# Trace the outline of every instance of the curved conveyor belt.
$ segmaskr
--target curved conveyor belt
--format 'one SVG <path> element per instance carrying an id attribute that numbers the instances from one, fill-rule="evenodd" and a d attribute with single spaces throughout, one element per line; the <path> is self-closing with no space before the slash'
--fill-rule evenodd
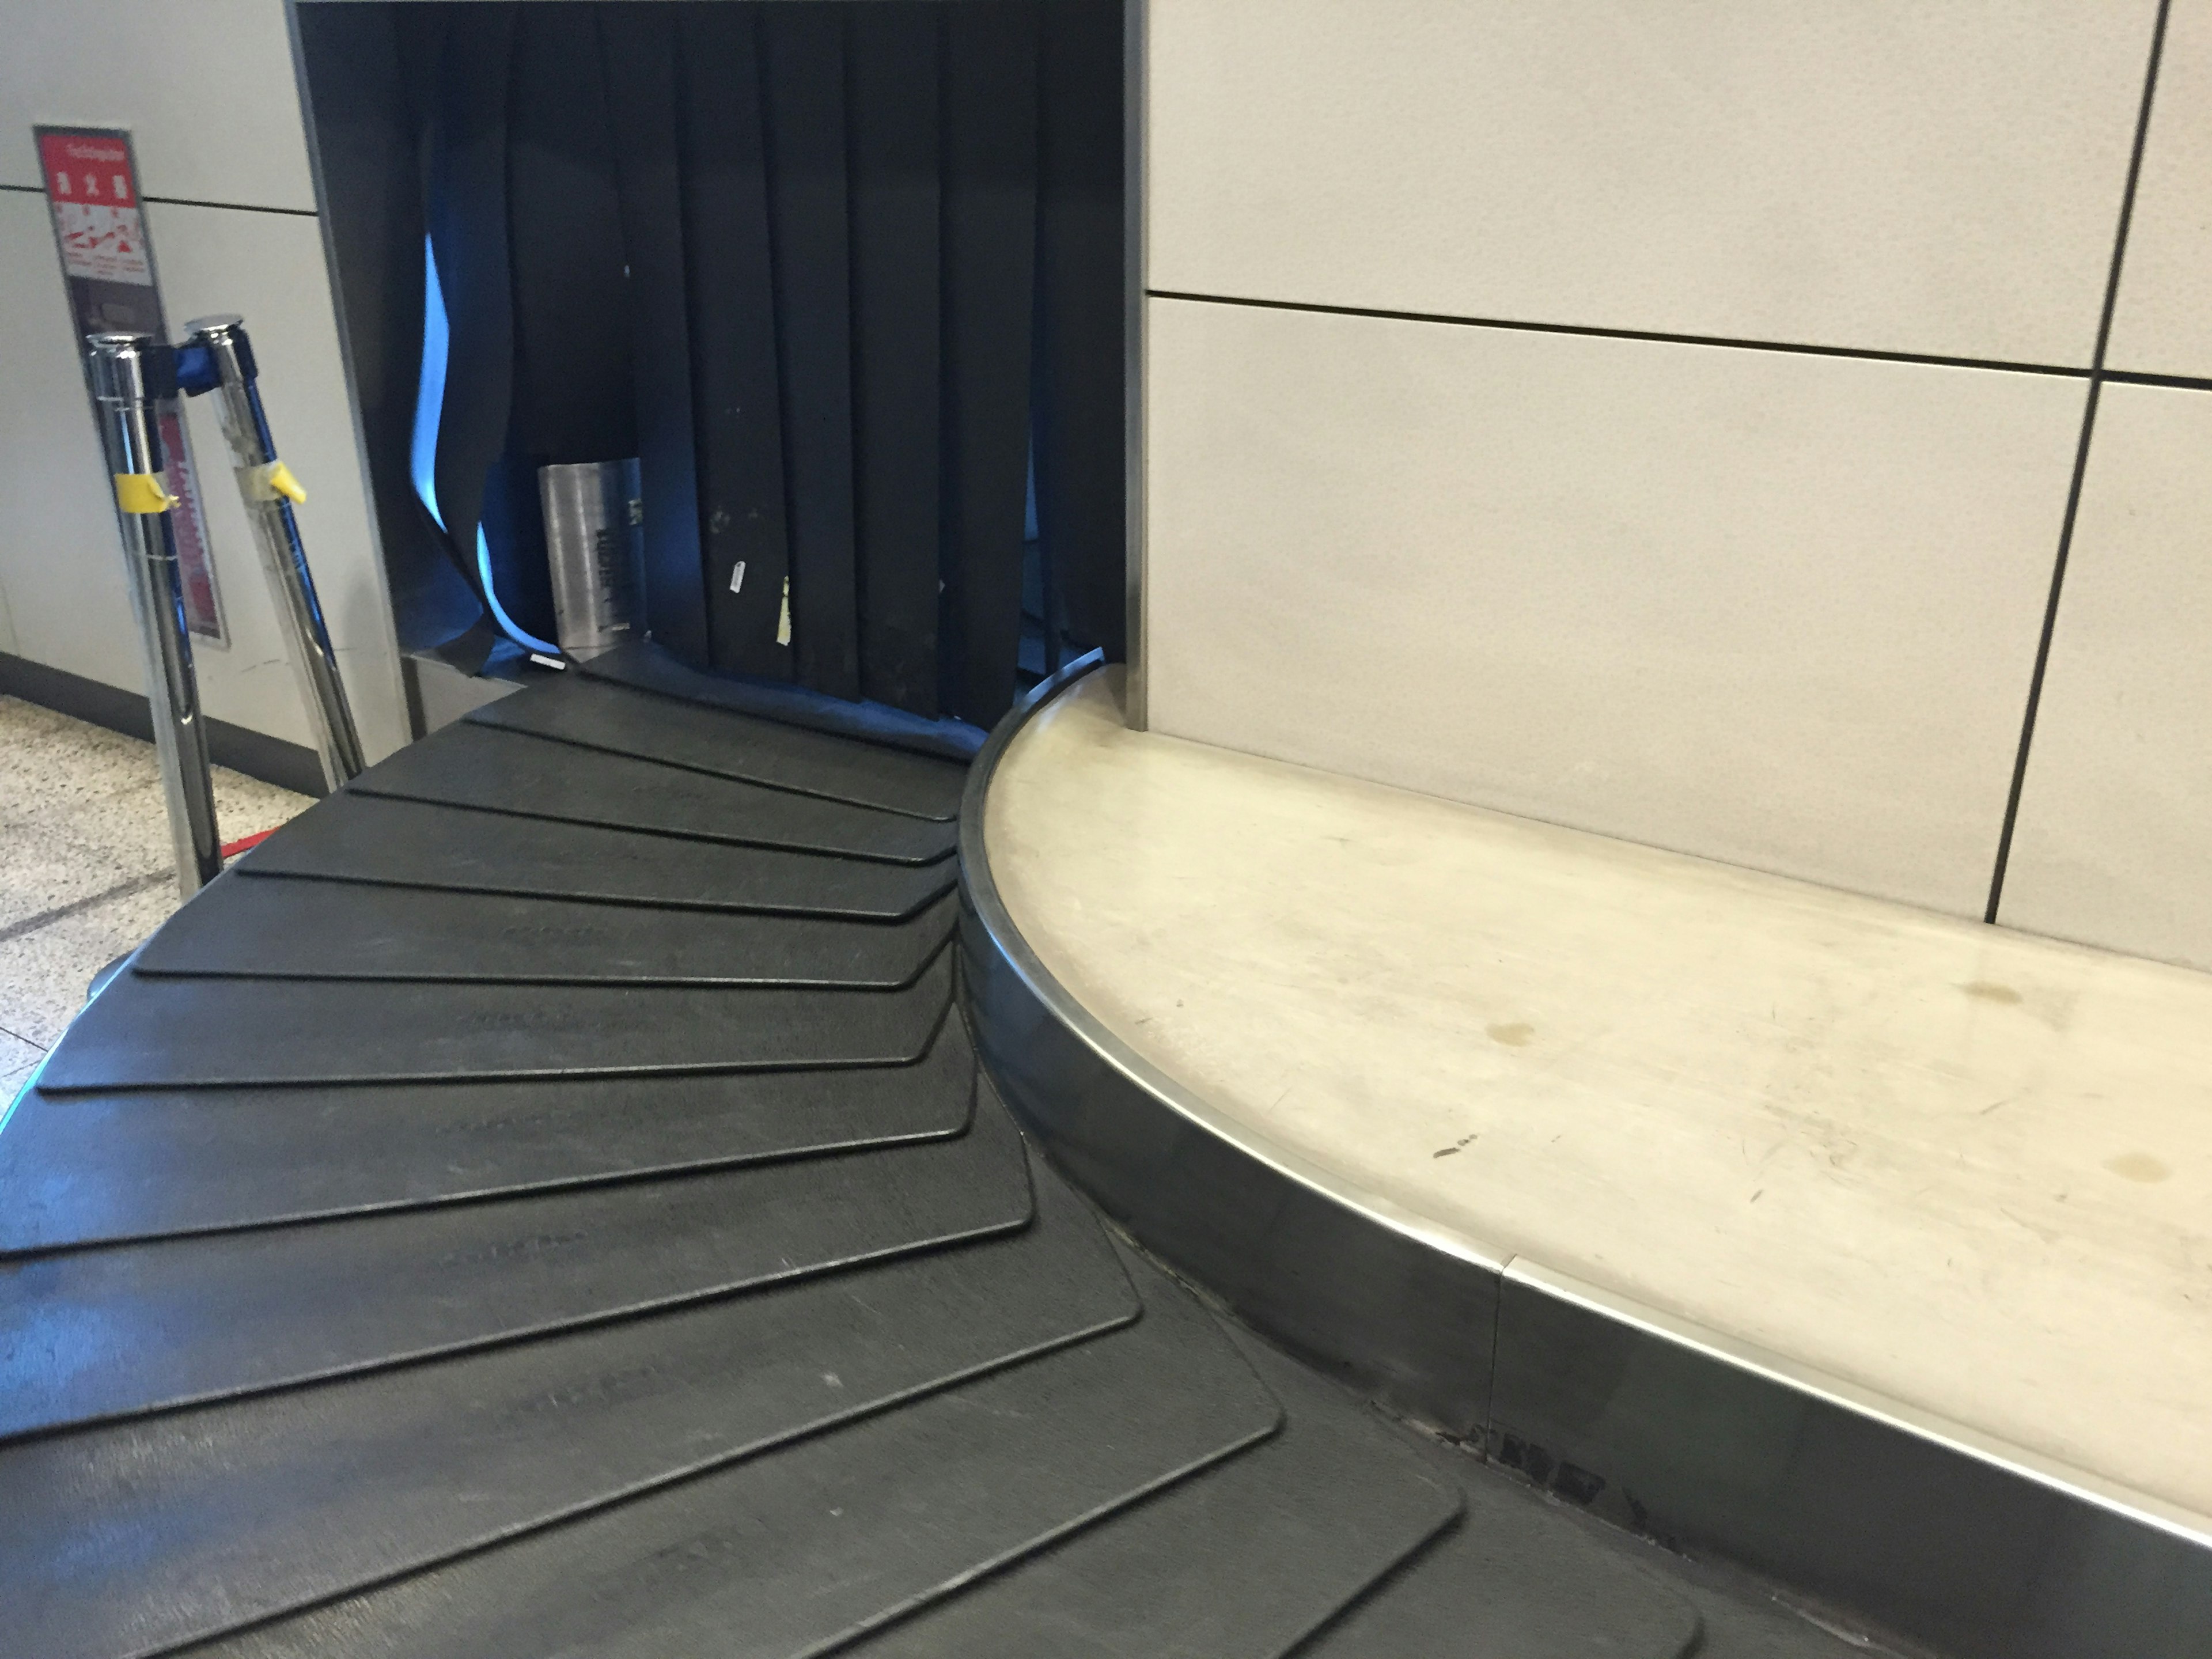
<path id="1" fill-rule="evenodd" d="M 37 1659 L 113 1659 L 182 1650 L 244 1659 L 535 1659 L 536 1656 L 1061 1655 L 1540 1659 L 1853 1652 L 1761 1599 L 1578 1516 L 1376 1412 L 1225 1322 L 1118 1239 L 1030 1147 L 978 1065 L 955 989 L 957 763 L 574 676 L 507 699 L 402 752 L 264 844 L 185 908 L 93 1001 L 0 1133 L 0 1650 Z"/>

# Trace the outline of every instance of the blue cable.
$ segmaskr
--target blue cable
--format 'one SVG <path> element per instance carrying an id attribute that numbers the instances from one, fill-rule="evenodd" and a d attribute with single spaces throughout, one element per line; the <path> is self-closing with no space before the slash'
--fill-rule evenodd
<path id="1" fill-rule="evenodd" d="M 426 235 L 423 357 L 410 444 L 410 472 L 416 493 L 441 532 L 447 528 L 436 496 L 434 466 L 449 350 L 449 325 L 431 239 Z M 476 560 L 481 586 L 496 627 L 514 642 L 532 653 L 558 658 L 560 647 L 523 630 L 509 616 L 495 592 L 488 538 L 480 522 L 477 532 Z"/>

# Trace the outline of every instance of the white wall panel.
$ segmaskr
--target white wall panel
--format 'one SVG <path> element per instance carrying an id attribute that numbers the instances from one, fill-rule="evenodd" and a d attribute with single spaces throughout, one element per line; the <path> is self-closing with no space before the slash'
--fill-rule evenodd
<path id="1" fill-rule="evenodd" d="M 229 311 L 244 315 L 259 365 L 264 398 L 279 452 L 310 493 L 297 518 L 366 750 L 374 759 L 406 740 L 397 655 L 374 544 L 318 221 L 300 216 L 155 204 L 149 208 L 149 225 L 173 330 L 201 315 Z M 200 466 L 232 648 L 202 655 L 203 699 L 214 716 L 303 744 L 311 740 L 273 602 L 268 592 L 213 408 L 204 398 L 189 404 L 195 456 Z"/>
<path id="2" fill-rule="evenodd" d="M 2212 392 L 2110 385 L 2102 395 L 2002 896 L 2000 921 L 2013 927 L 2212 969 Z"/>
<path id="3" fill-rule="evenodd" d="M 2212 179 L 2212 0 L 2176 0 L 2171 10 L 2108 352 L 2108 365 L 2117 369 L 2212 378 L 2212 191 L 2206 181 Z"/>
<path id="4" fill-rule="evenodd" d="M 313 211 L 315 203 L 282 0 L 0 0 L 0 184 L 41 186 L 31 124 L 123 126 L 133 131 L 144 194 Z"/>
<path id="5" fill-rule="evenodd" d="M 73 340 L 73 330 L 44 195 L 0 191 L 0 580 L 7 588 L 19 655 L 116 686 L 143 691 L 143 677 L 106 471 Z"/>
<path id="6" fill-rule="evenodd" d="M 1157 730 L 1969 915 L 1984 907 L 2085 396 L 2073 379 L 1158 301 L 1149 303 L 1147 672 Z"/>
<path id="7" fill-rule="evenodd" d="M 1603 0 L 1152 0 L 1149 12 L 1149 283 L 1154 289 L 1383 309 L 2081 366 L 2092 350 L 2148 57 L 2154 0 L 1816 0 L 1756 7 L 1721 0 L 1632 6 Z"/>

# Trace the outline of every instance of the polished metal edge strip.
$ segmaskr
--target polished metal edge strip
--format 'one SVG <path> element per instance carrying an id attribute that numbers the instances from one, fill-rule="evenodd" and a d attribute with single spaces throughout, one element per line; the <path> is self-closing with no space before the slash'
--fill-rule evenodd
<path id="1" fill-rule="evenodd" d="M 958 845 L 963 888 L 991 942 L 1036 1000 L 1109 1067 L 1177 1114 L 1279 1176 L 1371 1221 L 1385 1231 L 1493 1273 L 1503 1273 L 1509 1255 L 1418 1214 L 1322 1167 L 1243 1122 L 1218 1110 L 1131 1048 L 1071 995 L 1038 957 L 1007 912 L 992 873 L 984 834 L 984 801 L 997 764 L 1016 737 L 1035 715 L 1076 681 L 1105 666 L 1102 653 L 1093 650 L 1036 685 L 997 726 L 971 766 L 961 807 Z"/>
<path id="2" fill-rule="evenodd" d="M 1122 0 L 1124 37 L 1124 158 L 1123 161 L 1124 273 L 1125 617 L 1127 672 L 1125 714 L 1132 730 L 1150 727 L 1145 602 L 1146 573 L 1146 331 L 1148 280 L 1148 147 L 1147 0 Z"/>
<path id="3" fill-rule="evenodd" d="M 1505 1266 L 1506 1279 L 1723 1364 L 1922 1440 L 2202 1547 L 2212 1548 L 2212 1518 L 1946 1417 L 1674 1315 L 1565 1272 L 1515 1255 Z"/>
<path id="4" fill-rule="evenodd" d="M 1095 650 L 1036 684 L 996 727 L 972 764 L 962 803 L 958 842 L 963 888 L 994 947 L 1041 1006 L 1129 1085 L 1278 1176 L 1394 1234 L 1791 1393 L 1811 1399 L 2199 1547 L 2212 1548 L 2212 1517 L 2063 1462 L 1809 1365 L 1801 1364 L 1423 1218 L 1316 1164 L 1212 1106 L 1130 1047 L 1074 999 L 1043 963 L 1016 926 L 996 886 L 984 832 L 985 800 L 999 762 L 1030 721 L 1077 681 L 1106 665 Z"/>

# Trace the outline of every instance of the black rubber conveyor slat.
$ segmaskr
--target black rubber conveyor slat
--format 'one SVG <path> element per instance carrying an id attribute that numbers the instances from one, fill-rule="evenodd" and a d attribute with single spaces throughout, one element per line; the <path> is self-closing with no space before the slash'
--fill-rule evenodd
<path id="1" fill-rule="evenodd" d="M 250 1392 L 735 1291 L 927 1247 L 1014 1231 L 1030 1220 L 1032 1201 L 1019 1137 L 1005 1109 L 991 1106 L 957 1139 L 408 1212 L 0 1260 L 0 1327 L 9 1346 L 0 1365 L 0 1437 Z"/>
<path id="2" fill-rule="evenodd" d="M 1387 1579 L 1300 1653 L 1299 1659 L 1431 1659 L 1436 1655 L 1510 1656 L 1510 1659 L 1683 1659 L 1699 1651 L 1700 1619 L 1690 1602 L 1632 1558 L 1637 1546 L 1626 1539 L 1601 1539 L 1589 1524 L 1533 1489 L 1447 1448 L 1425 1446 L 1422 1452 L 1440 1475 L 1461 1481 L 1468 1509 L 1462 1523 Z"/>
<path id="3" fill-rule="evenodd" d="M 358 1085 L 50 1096 L 33 1089 L 19 1103 L 0 1144 L 0 1253 L 264 1224 L 951 1135 L 965 1128 L 975 1085 L 975 1060 L 963 1020 L 951 1014 L 924 1058 L 904 1066 L 389 1085 Z"/>
<path id="4" fill-rule="evenodd" d="M 943 954 L 908 988 L 895 991 L 765 990 L 688 987 L 508 985 L 162 978 L 122 973 L 89 1004 L 46 1062 L 40 1083 L 46 1091 L 242 1085 L 408 1081 L 898 1064 L 920 1057 L 949 1001 L 951 969 Z"/>
<path id="5" fill-rule="evenodd" d="M 1283 1431 L 1196 1479 L 1183 1482 L 865 1642 L 853 1651 L 866 1659 L 1030 1659 L 1046 1654 L 1080 1654 L 1086 1659 L 1277 1659 L 1456 1520 L 1462 1509 L 1458 1485 L 1348 1394 L 1254 1340 L 1237 1343 L 1285 1408 Z M 1436 1656 L 1464 1652 L 1491 1659 L 1493 1650 L 1444 1644 Z M 1499 1646 L 1495 1659 L 1519 1659 L 1520 1649 Z"/>
<path id="6" fill-rule="evenodd" d="M 805 794 L 938 821 L 956 818 L 967 774 L 963 765 L 643 692 L 577 675 L 534 688 L 471 711 L 466 720 Z"/>
<path id="7" fill-rule="evenodd" d="M 957 872 L 951 860 L 916 866 L 691 840 L 349 792 L 330 796 L 232 865 L 232 873 L 247 876 L 303 876 L 422 888 L 881 921 L 904 920 L 951 888 Z"/>
<path id="8" fill-rule="evenodd" d="M 588 1653 L 599 1659 L 781 1659 L 819 1653 L 1267 1437 L 1280 1421 L 1277 1403 L 1197 1304 L 1149 1265 L 1129 1264 L 1146 1312 L 1136 1324 L 672 1488 L 222 1642 L 194 1659 L 532 1659 Z"/>
<path id="9" fill-rule="evenodd" d="M 951 937 L 957 902 L 948 895 L 908 921 L 893 923 L 658 908 L 291 878 L 218 878 L 141 946 L 131 963 L 140 975 L 265 975 L 286 978 L 896 988 L 913 981 Z"/>
<path id="10" fill-rule="evenodd" d="M 1139 1304 L 1111 1249 L 1081 1200 L 1039 1168 L 1037 1224 L 1026 1232 L 542 1340 L 267 1396 L 0 1446 L 0 1488 L 16 1496 L 0 1509 L 0 1590 L 10 1643 L 44 1659 L 105 1659 L 205 1638 L 448 1559 L 461 1552 L 1128 1323 Z M 128 1537 L 128 1568 L 86 1541 Z"/>
<path id="11" fill-rule="evenodd" d="M 348 786 L 349 792 L 508 812 L 532 817 L 760 847 L 778 848 L 908 863 L 928 863 L 949 856 L 957 840 L 955 826 L 763 787 L 462 720 L 400 750 Z"/>
<path id="12" fill-rule="evenodd" d="M 651 641 L 617 647 L 577 665 L 586 677 L 965 763 L 975 757 L 988 737 L 981 729 L 957 720 L 918 714 L 884 702 L 850 703 L 784 682 L 750 680 L 702 672 L 680 663 Z M 908 51 L 909 41 L 878 34 L 876 44 L 889 44 L 898 71 L 911 83 L 934 56 L 933 19 L 917 13 L 901 22 L 888 16 L 875 29 L 917 29 L 932 49 Z M 935 182 L 934 142 L 921 148 L 909 144 L 901 154 L 908 178 Z M 934 244 L 935 210 L 926 202 L 904 204 L 909 215 L 928 227 L 925 245 Z M 933 475 L 938 446 L 932 435 L 915 459 Z M 937 421 L 936 398 L 927 395 L 915 400 L 930 427 Z M 870 205 L 855 202 L 856 234 L 866 237 Z M 933 76 L 922 83 L 928 90 L 914 102 L 933 111 L 937 100 Z M 927 313 L 934 314 L 938 295 L 925 284 L 919 289 Z M 936 580 L 932 569 L 925 587 L 933 604 Z M 855 161 L 865 137 L 855 133 Z M 933 648 L 934 617 L 927 622 Z M 874 698 L 888 688 L 878 687 L 866 693 Z M 937 347 L 933 338 L 927 349 L 933 359 Z M 933 511 L 921 520 L 934 526 Z M 933 476 L 927 493 L 935 495 Z"/>

